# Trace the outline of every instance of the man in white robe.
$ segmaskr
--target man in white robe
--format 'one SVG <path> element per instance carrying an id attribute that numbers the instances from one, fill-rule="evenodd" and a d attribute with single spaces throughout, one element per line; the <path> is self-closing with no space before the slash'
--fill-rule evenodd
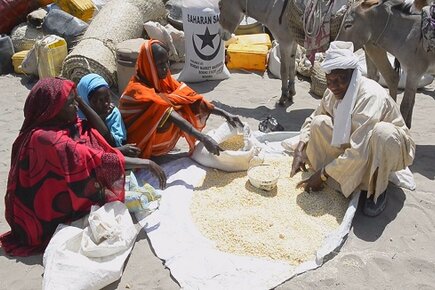
<path id="1" fill-rule="evenodd" d="M 326 73 L 328 87 L 318 107 L 305 121 L 301 130 L 300 141 L 294 154 L 291 176 L 300 170 L 305 170 L 306 161 L 317 172 L 308 179 L 299 184 L 307 191 L 317 191 L 321 189 L 323 184 L 328 178 L 332 178 L 340 185 L 341 191 L 347 198 L 356 190 L 362 190 L 367 195 L 362 211 L 369 216 L 375 216 L 382 212 L 386 205 L 386 191 L 390 173 L 403 169 L 412 163 L 415 155 L 415 144 L 395 102 L 378 83 L 362 76 L 358 68 L 358 58 L 353 52 L 353 44 L 349 42 L 334 41 L 326 52 L 325 59 L 322 66 Z"/>

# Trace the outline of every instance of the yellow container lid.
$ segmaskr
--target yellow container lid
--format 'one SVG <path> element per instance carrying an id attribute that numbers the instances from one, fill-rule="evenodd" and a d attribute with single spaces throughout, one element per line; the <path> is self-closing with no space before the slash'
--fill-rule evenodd
<path id="1" fill-rule="evenodd" d="M 237 40 L 236 44 L 264 45 L 268 46 L 269 50 L 272 46 L 272 43 L 270 38 L 268 34 L 264 33 L 260 33 L 262 34 L 241 35 L 236 36 Z"/>
<path id="2" fill-rule="evenodd" d="M 268 45 L 255 45 L 237 44 L 232 44 L 228 46 L 228 51 L 229 53 L 234 52 L 244 53 L 261 54 L 267 54 L 269 50 L 270 49 L 266 46 Z"/>

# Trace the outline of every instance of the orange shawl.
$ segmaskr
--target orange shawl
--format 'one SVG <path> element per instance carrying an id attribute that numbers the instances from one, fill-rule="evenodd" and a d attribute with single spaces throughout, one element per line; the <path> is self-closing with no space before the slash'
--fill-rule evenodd
<path id="1" fill-rule="evenodd" d="M 129 143 L 135 143 L 141 150 L 141 158 L 164 155 L 173 149 L 180 137 L 186 138 L 190 148 L 190 154 L 194 147 L 196 139 L 192 136 L 182 131 L 173 124 L 164 124 L 168 116 L 173 109 L 177 112 L 197 129 L 201 131 L 205 125 L 213 106 L 200 95 L 183 83 L 180 83 L 172 77 L 170 71 L 165 79 L 159 79 L 151 47 L 152 43 L 159 43 L 159 41 L 153 40 L 147 40 L 141 47 L 137 62 L 137 75 L 132 77 L 127 86 L 121 98 L 119 107 L 127 129 L 127 137 Z M 140 78 L 147 80 L 152 87 L 147 86 Z"/>

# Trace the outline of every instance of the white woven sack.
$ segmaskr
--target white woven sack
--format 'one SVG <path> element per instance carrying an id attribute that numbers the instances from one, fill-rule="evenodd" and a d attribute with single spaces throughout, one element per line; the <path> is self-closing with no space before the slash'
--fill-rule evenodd
<path id="1" fill-rule="evenodd" d="M 76 221 L 71 225 L 60 224 L 45 250 L 43 258 L 44 271 L 42 289 L 47 290 L 93 290 L 101 289 L 117 280 L 121 277 L 124 264 L 133 247 L 137 232 L 130 215 L 125 205 L 118 201 L 107 203 L 101 207 L 93 206 L 89 217 Z"/>
<path id="2" fill-rule="evenodd" d="M 184 44 L 185 42 L 185 38 L 184 31 L 180 30 L 177 29 L 170 24 L 166 24 L 168 25 L 165 25 L 166 30 L 168 31 L 172 38 L 173 43 L 178 55 L 179 59 L 180 62 L 184 62 L 185 58 L 185 48 Z"/>
<path id="3" fill-rule="evenodd" d="M 273 41 L 273 46 L 269 53 L 268 62 L 268 69 L 271 74 L 275 77 L 277 78 L 281 78 L 280 68 L 281 64 L 280 56 L 279 45 L 277 41 Z"/>
<path id="4" fill-rule="evenodd" d="M 228 78 L 230 74 L 224 62 L 225 55 L 224 48 L 224 42 L 219 35 L 219 9 L 217 4 L 218 0 L 184 0 L 182 9 L 183 23 L 183 28 L 185 35 L 185 44 L 186 58 L 184 67 L 178 80 L 186 82 L 199 82 L 209 80 L 220 80 Z"/>
<path id="5" fill-rule="evenodd" d="M 243 150 L 235 151 L 225 150 L 218 156 L 211 153 L 206 149 L 203 143 L 198 143 L 192 154 L 191 158 L 200 164 L 207 167 L 214 168 L 229 172 L 244 171 L 248 170 L 251 159 L 259 154 L 260 149 L 254 145 L 257 141 L 251 136 L 249 127 L 246 124 L 244 130 L 244 139 L 245 145 Z M 233 136 L 238 134 L 237 129 L 232 127 L 226 122 L 218 128 L 209 132 L 207 134 L 219 144 Z"/>
<path id="6" fill-rule="evenodd" d="M 157 22 L 151 21 L 147 21 L 149 22 L 144 23 L 144 28 L 149 38 L 161 41 L 163 43 L 169 48 L 169 60 L 177 62 L 181 59 L 180 58 L 176 49 L 174 45 L 172 37 L 169 32 L 164 26 Z"/>

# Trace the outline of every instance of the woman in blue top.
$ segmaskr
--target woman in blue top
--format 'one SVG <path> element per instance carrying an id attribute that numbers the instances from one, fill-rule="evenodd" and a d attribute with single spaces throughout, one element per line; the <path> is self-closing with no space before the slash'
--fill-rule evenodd
<path id="1" fill-rule="evenodd" d="M 127 139 L 127 132 L 119 110 L 111 101 L 111 92 L 108 83 L 99 75 L 94 73 L 83 76 L 77 86 L 78 95 L 96 112 L 105 123 L 110 132 L 109 136 L 103 136 L 108 142 L 112 146 L 120 150 L 123 155 L 133 157 L 137 157 L 141 150 L 134 145 L 136 144 L 125 144 Z M 80 110 L 78 113 L 80 119 L 87 119 Z"/>

